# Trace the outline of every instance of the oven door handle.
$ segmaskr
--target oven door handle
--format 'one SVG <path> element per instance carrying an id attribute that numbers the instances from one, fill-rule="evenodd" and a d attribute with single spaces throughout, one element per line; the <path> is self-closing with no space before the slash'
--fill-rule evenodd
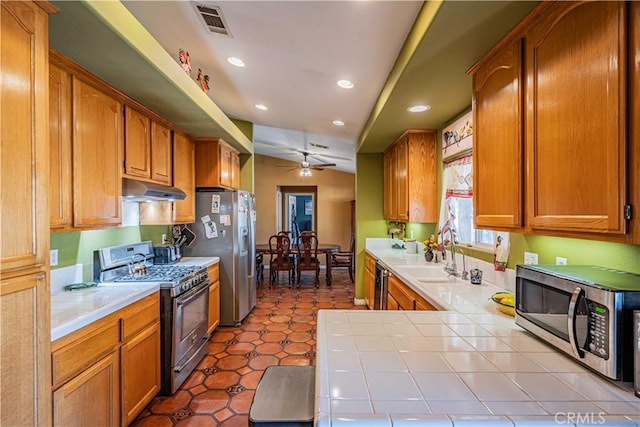
<path id="1" fill-rule="evenodd" d="M 581 287 L 576 287 L 573 293 L 569 304 L 568 313 L 568 332 L 570 344 L 572 348 L 573 353 L 579 358 L 584 358 L 584 352 L 579 346 L 577 342 L 577 338 L 576 323 L 577 315 L 576 310 L 578 301 L 580 297 L 584 296 L 584 291 Z"/>
<path id="2" fill-rule="evenodd" d="M 207 290 L 210 285 L 210 281 L 206 281 L 204 285 L 200 284 L 198 287 L 194 288 L 192 293 L 188 293 L 184 295 L 177 298 L 176 301 L 176 306 L 179 306 L 187 304 L 198 296 L 203 292 Z"/>

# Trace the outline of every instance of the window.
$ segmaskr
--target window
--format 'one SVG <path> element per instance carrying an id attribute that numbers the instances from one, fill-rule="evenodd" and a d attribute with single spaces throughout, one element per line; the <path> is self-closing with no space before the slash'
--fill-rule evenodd
<path id="1" fill-rule="evenodd" d="M 474 228 L 473 216 L 472 155 L 468 155 L 444 164 L 442 200 L 440 214 L 439 229 L 443 231 L 442 241 L 450 239 L 449 233 L 453 228 L 456 243 L 470 244 L 491 250 L 494 244 L 495 232 L 488 230 L 478 230 Z"/>

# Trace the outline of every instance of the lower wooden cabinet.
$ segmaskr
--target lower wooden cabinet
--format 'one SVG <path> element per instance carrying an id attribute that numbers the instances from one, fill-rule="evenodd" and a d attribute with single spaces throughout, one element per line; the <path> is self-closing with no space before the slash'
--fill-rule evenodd
<path id="1" fill-rule="evenodd" d="M 387 310 L 404 310 L 408 311 L 419 310 L 437 310 L 437 308 L 430 303 L 424 298 L 415 292 L 412 288 L 408 286 L 398 278 L 390 273 L 388 281 Z"/>
<path id="2" fill-rule="evenodd" d="M 368 254 L 365 254 L 365 267 L 364 274 L 365 296 L 365 300 L 366 304 L 369 309 L 376 309 L 375 304 L 375 267 L 376 261 L 374 257 Z"/>
<path id="3" fill-rule="evenodd" d="M 160 347 L 159 296 L 157 292 L 142 299 L 53 342 L 51 355 L 53 394 L 53 426 L 128 426 L 160 390 Z"/>
<path id="4" fill-rule="evenodd" d="M 120 352 L 122 379 L 122 425 L 125 426 L 131 423 L 160 390 L 160 363 L 150 363 L 155 360 L 160 360 L 160 325 L 156 322 L 122 345 Z"/>
<path id="5" fill-rule="evenodd" d="M 213 332 L 220 322 L 220 293 L 219 270 L 219 264 L 214 264 L 208 268 L 208 272 L 211 283 L 209 290 L 208 326 L 207 330 L 209 335 L 213 333 Z"/>
<path id="6" fill-rule="evenodd" d="M 53 425 L 62 427 L 77 426 L 116 426 L 120 424 L 120 376 L 118 351 L 114 351 L 92 365 L 58 389 L 53 392 Z"/>

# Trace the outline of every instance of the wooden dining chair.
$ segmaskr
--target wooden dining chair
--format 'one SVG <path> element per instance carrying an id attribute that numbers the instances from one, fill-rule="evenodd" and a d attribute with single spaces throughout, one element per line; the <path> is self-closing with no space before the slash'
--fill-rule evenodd
<path id="1" fill-rule="evenodd" d="M 331 273 L 334 268 L 348 268 L 350 280 L 354 284 L 353 270 L 354 272 L 355 246 L 355 234 L 351 234 L 349 250 L 348 252 L 337 252 L 331 253 L 331 256 L 329 258 Z"/>
<path id="2" fill-rule="evenodd" d="M 295 269 L 296 261 L 296 248 L 295 250 L 296 242 L 296 238 L 292 235 L 292 231 L 280 231 L 276 234 L 280 235 L 284 235 L 288 237 L 291 243 L 290 250 L 290 256 L 289 254 L 291 269 L 292 279 L 292 283 L 295 283 L 296 279 L 296 267 Z"/>
<path id="3" fill-rule="evenodd" d="M 279 276 L 279 272 L 283 271 L 287 271 L 288 283 L 290 288 L 292 285 L 292 278 L 291 274 L 292 270 L 292 264 L 290 255 L 291 243 L 289 237 L 283 234 L 269 236 L 269 247 L 271 259 L 269 264 L 270 268 L 270 280 L 269 285 L 270 287 L 276 283 Z"/>
<path id="4" fill-rule="evenodd" d="M 319 286 L 319 282 L 320 262 L 317 255 L 318 241 L 316 234 L 303 233 L 298 236 L 297 243 L 297 258 L 296 262 L 297 278 L 297 284 L 299 289 L 300 287 L 301 271 L 315 271 L 315 285 L 317 289 Z"/>

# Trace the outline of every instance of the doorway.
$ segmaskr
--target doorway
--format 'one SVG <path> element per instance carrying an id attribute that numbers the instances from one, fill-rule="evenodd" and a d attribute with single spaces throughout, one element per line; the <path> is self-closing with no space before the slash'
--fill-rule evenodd
<path id="1" fill-rule="evenodd" d="M 291 238 L 294 239 L 303 231 L 317 231 L 317 186 L 283 186 L 279 188 L 282 195 L 281 199 L 282 203 L 278 205 L 278 211 L 276 217 L 281 218 L 281 230 L 291 231 Z"/>

